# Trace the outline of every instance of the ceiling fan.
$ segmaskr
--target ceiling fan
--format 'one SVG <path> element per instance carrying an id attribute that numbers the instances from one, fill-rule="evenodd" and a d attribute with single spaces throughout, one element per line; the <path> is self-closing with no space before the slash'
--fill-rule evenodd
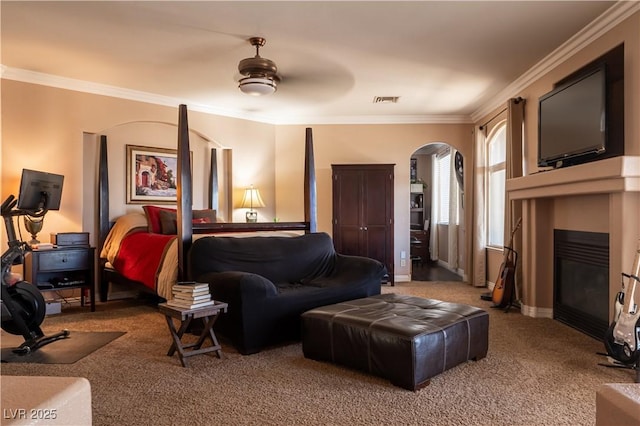
<path id="1" fill-rule="evenodd" d="M 277 84 L 281 81 L 277 73 L 277 65 L 272 61 L 259 55 L 259 49 L 266 44 L 266 39 L 259 37 L 253 37 L 249 39 L 250 44 L 256 48 L 256 53 L 254 57 L 242 59 L 238 66 L 238 70 L 243 77 L 239 81 L 239 88 L 243 93 L 255 96 L 260 96 L 274 93 L 277 89 Z"/>

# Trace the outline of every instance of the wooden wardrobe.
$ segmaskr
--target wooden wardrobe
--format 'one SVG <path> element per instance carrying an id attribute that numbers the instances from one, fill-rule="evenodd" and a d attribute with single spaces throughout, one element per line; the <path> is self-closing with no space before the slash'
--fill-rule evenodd
<path id="1" fill-rule="evenodd" d="M 393 285 L 394 279 L 394 254 L 393 250 L 394 234 L 394 164 L 333 164 L 332 168 L 333 190 L 333 238 L 336 251 L 341 254 L 365 256 L 378 260 L 384 264 L 388 274 L 387 281 Z"/>

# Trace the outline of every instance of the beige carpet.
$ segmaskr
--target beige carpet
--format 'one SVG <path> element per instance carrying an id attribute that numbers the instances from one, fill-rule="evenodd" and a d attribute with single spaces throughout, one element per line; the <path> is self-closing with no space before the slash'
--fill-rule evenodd
<path id="1" fill-rule="evenodd" d="M 2 375 L 83 376 L 91 381 L 94 425 L 211 425 L 218 424 L 323 425 L 417 424 L 428 425 L 593 425 L 595 421 L 595 395 L 599 384 L 633 382 L 633 372 L 597 366 L 604 359 L 595 353 L 604 350 L 601 343 L 554 320 L 524 317 L 514 310 L 507 314 L 493 309 L 479 295 L 487 289 L 476 289 L 460 282 L 412 282 L 383 287 L 383 292 L 395 292 L 471 304 L 490 311 L 490 340 L 488 357 L 478 362 L 468 362 L 433 378 L 430 385 L 416 393 L 393 386 L 386 380 L 337 366 L 304 359 L 299 343 L 267 349 L 256 355 L 241 356 L 222 340 L 225 358 L 221 360 L 210 354 L 191 357 L 189 369 L 181 367 L 177 357 L 165 356 L 171 340 L 163 316 L 150 306 L 117 303 L 99 304 L 95 313 L 75 311 L 46 319 L 42 328 L 52 332 L 64 328 L 89 331 L 127 331 L 124 335 L 72 365 L 2 364 Z"/>

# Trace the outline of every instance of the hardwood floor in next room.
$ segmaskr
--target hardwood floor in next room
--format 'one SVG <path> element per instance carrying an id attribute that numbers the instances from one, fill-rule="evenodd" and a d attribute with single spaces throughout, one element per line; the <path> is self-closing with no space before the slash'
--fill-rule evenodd
<path id="1" fill-rule="evenodd" d="M 462 277 L 454 273 L 443 267 L 435 265 L 421 264 L 417 262 L 413 264 L 412 273 L 412 281 L 462 281 Z"/>

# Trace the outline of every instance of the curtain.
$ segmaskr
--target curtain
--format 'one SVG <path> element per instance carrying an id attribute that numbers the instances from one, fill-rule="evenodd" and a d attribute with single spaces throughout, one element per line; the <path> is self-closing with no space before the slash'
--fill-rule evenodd
<path id="1" fill-rule="evenodd" d="M 448 241 L 448 264 L 450 269 L 455 271 L 458 267 L 458 257 L 459 259 L 458 250 L 458 200 L 460 195 L 459 187 L 455 173 L 455 156 L 456 150 L 451 147 L 449 159 L 450 163 L 449 184 L 449 208 Z"/>
<path id="2" fill-rule="evenodd" d="M 438 246 L 439 248 L 438 229 L 438 210 L 440 197 L 437 173 L 436 160 L 436 156 L 432 154 L 431 159 L 432 181 L 434 184 L 432 186 L 432 196 L 430 226 L 430 253 L 432 261 L 437 261 L 439 257 L 439 253 Z"/>
<path id="3" fill-rule="evenodd" d="M 486 286 L 486 246 L 485 199 L 486 155 L 485 157 L 486 139 L 486 126 L 480 126 L 475 129 L 476 138 L 474 148 L 474 162 L 475 164 L 473 178 L 473 196 L 472 251 L 472 267 L 471 282 L 473 286 L 482 287 Z"/>
<path id="4" fill-rule="evenodd" d="M 523 153 L 524 131 L 524 110 L 525 100 L 521 98 L 513 98 L 508 101 L 507 108 L 506 160 L 506 180 L 523 176 Z M 510 244 L 511 235 L 517 222 L 522 216 L 522 202 L 519 200 L 510 201 L 507 190 L 505 192 L 505 247 Z M 515 280 L 515 297 L 517 302 L 521 301 L 522 275 L 521 263 L 519 259 L 516 265 Z M 512 248 L 518 255 L 522 253 L 522 239 L 519 232 L 515 232 L 513 239 Z"/>

